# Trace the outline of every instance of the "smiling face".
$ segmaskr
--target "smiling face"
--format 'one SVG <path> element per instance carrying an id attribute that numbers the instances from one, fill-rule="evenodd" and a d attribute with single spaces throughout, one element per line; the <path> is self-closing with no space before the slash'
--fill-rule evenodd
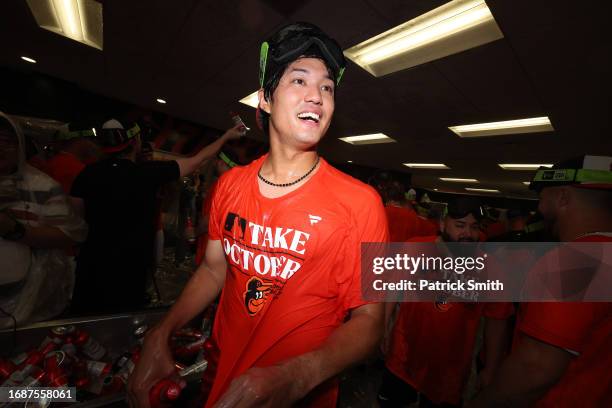
<path id="1" fill-rule="evenodd" d="M 289 65 L 280 80 L 278 85 L 269 101 L 264 100 L 263 90 L 259 90 L 260 105 L 263 110 L 270 114 L 270 137 L 272 142 L 275 138 L 283 144 L 301 150 L 307 150 L 317 145 L 328 129 L 334 112 L 334 82 L 330 77 L 327 69 L 322 60 L 315 58 L 300 58 Z"/>
<path id="2" fill-rule="evenodd" d="M 449 216 L 446 217 L 442 224 L 442 233 L 446 241 L 451 242 L 477 242 L 479 238 L 479 221 L 471 214 L 469 214 L 462 218 L 455 219 Z"/>

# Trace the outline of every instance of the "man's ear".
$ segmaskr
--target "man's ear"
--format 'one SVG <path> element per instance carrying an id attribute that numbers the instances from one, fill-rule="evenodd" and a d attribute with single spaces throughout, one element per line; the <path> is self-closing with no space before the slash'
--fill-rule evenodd
<path id="1" fill-rule="evenodd" d="M 269 103 L 265 98 L 264 88 L 260 88 L 258 92 L 259 106 L 263 111 L 269 114 L 270 114 L 270 105 Z"/>

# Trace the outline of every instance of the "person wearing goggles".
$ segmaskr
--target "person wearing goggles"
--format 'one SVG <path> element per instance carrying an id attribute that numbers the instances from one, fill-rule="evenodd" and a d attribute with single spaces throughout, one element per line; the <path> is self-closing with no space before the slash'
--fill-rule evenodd
<path id="1" fill-rule="evenodd" d="M 485 365 L 478 378 L 479 385 L 487 384 L 501 363 L 510 333 L 508 319 L 514 312 L 512 304 L 507 302 L 454 302 L 442 297 L 437 302 L 400 302 L 395 321 L 388 317 L 387 330 L 390 334 L 383 344 L 385 355 L 385 368 L 378 396 L 380 408 L 409 406 L 418 400 L 419 407 L 449 408 L 462 406 L 464 391 L 469 379 L 475 345 L 478 337 L 480 321 L 484 319 Z M 407 242 L 470 243 L 477 242 L 479 237 L 479 223 L 486 214 L 478 198 L 461 196 L 452 199 L 448 202 L 444 219 L 440 222 L 441 234 L 412 238 Z M 395 303 L 386 303 L 386 316 L 391 317 Z M 464 250 L 472 251 L 473 247 L 468 247 Z M 462 249 L 455 246 L 455 251 Z"/>
<path id="2" fill-rule="evenodd" d="M 339 45 L 316 26 L 306 23 L 295 23 L 282 28 L 261 45 L 258 117 L 270 144 L 270 152 L 248 165 L 235 167 L 220 178 L 212 204 L 209 226 L 209 241 L 203 261 L 169 313 L 148 337 L 128 387 L 132 406 L 147 406 L 147 393 L 155 382 L 172 372 L 173 365 L 168 347 L 168 336 L 208 306 L 223 288 L 212 337 L 221 350 L 215 378 L 206 407 L 288 406 L 298 403 L 302 406 L 335 407 L 338 393 L 336 375 L 374 350 L 382 335 L 383 306 L 362 300 L 360 291 L 360 242 L 386 242 L 387 228 L 382 201 L 374 189 L 336 170 L 317 154 L 317 146 L 329 128 L 335 108 L 335 93 L 343 74 L 346 63 Z"/>
<path id="3" fill-rule="evenodd" d="M 612 406 L 612 377 L 610 373 L 612 342 L 612 303 L 608 302 L 544 302 L 520 303 L 514 344 L 510 354 L 489 386 L 483 390 L 468 406 L 475 407 L 508 406 L 563 407 L 599 407 Z M 588 276 L 601 278 L 590 268 L 606 267 L 606 254 L 610 253 L 612 238 L 612 157 L 587 155 L 557 163 L 551 168 L 539 168 L 529 186 L 539 193 L 540 199 L 538 208 L 551 235 L 561 242 L 583 243 L 579 245 L 599 246 L 604 259 L 598 259 L 591 255 L 581 268 L 572 265 L 571 274 L 584 273 L 582 281 L 585 288 L 593 288 L 599 291 L 610 289 L 610 275 L 605 275 L 607 282 L 589 281 Z M 550 259 L 562 258 L 559 252 L 553 250 L 546 255 Z M 565 262 L 556 262 L 562 269 Z M 587 264 L 595 260 L 594 266 Z"/>

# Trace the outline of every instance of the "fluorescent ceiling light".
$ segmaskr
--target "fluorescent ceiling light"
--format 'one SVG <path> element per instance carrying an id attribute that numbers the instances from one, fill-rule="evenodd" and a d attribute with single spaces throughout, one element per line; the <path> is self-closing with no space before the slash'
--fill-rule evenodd
<path id="1" fill-rule="evenodd" d="M 353 161 L 351 160 L 346 161 L 349 163 L 353 163 Z"/>
<path id="2" fill-rule="evenodd" d="M 161 104 L 166 104 L 166 100 L 159 98 L 155 100 L 157 101 L 157 102 Z"/>
<path id="3" fill-rule="evenodd" d="M 553 164 L 498 164 L 502 169 L 507 170 L 536 170 L 540 168 L 541 167 L 547 167 L 549 168 L 553 166 Z"/>
<path id="4" fill-rule="evenodd" d="M 533 118 L 485 123 L 466 125 L 454 126 L 448 128 L 461 137 L 476 137 L 533 133 L 555 131 L 548 117 L 535 117 Z"/>
<path id="5" fill-rule="evenodd" d="M 403 165 L 409 167 L 409 168 L 424 169 L 450 169 L 449 167 L 444 164 L 440 163 L 403 163 Z"/>
<path id="6" fill-rule="evenodd" d="M 341 140 L 348 143 L 355 145 L 377 144 L 388 143 L 393 143 L 397 141 L 381 133 L 377 133 L 375 134 L 371 134 L 338 138 Z"/>
<path id="7" fill-rule="evenodd" d="M 504 37 L 484 0 L 454 0 L 352 47 L 344 51 L 345 56 L 372 74 L 377 77 L 412 67 L 491 42 Z"/>
<path id="8" fill-rule="evenodd" d="M 21 59 L 30 63 L 37 63 L 37 61 L 31 58 L 25 56 L 21 56 Z"/>
<path id="9" fill-rule="evenodd" d="M 476 183 L 480 182 L 476 179 L 470 178 L 440 178 L 440 180 L 450 182 L 472 183 Z"/>
<path id="10" fill-rule="evenodd" d="M 239 102 L 254 108 L 257 109 L 259 104 L 258 91 L 256 91 L 241 99 Z"/>
<path id="11" fill-rule="evenodd" d="M 500 193 L 500 191 L 495 189 L 490 189 L 472 188 L 465 188 L 465 190 L 474 192 L 478 192 L 495 193 Z"/>
<path id="12" fill-rule="evenodd" d="M 529 186 L 530 185 L 530 181 L 521 182 L 524 183 L 522 184 Z"/>
<path id="13" fill-rule="evenodd" d="M 438 191 L 438 189 L 436 188 L 432 189 L 435 191 Z"/>
<path id="14" fill-rule="evenodd" d="M 92 0 L 27 0 L 27 3 L 38 25 L 42 28 L 98 49 L 103 50 L 103 22 L 102 3 Z"/>

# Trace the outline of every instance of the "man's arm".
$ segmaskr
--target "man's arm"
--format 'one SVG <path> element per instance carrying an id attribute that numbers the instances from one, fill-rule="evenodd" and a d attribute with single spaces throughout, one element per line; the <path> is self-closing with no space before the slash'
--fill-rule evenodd
<path id="1" fill-rule="evenodd" d="M 170 375 L 174 372 L 174 362 L 172 358 L 168 342 L 173 331 L 183 326 L 209 305 L 216 297 L 224 286 L 227 265 L 220 240 L 209 241 L 204 259 L 182 292 L 179 298 L 165 317 L 146 335 L 140 359 L 129 379 L 128 390 L 131 407 L 149 407 L 148 394 L 149 390 L 157 381 Z"/>
<path id="2" fill-rule="evenodd" d="M 21 223 L 21 226 L 24 230 L 23 237 L 14 241 L 30 247 L 43 249 L 64 248 L 69 248 L 78 243 L 64 233 L 61 229 L 51 226 L 40 226 L 36 227 Z M 0 236 L 15 230 L 16 225 L 19 221 L 3 212 L 0 215 Z"/>
<path id="3" fill-rule="evenodd" d="M 384 303 L 384 327 L 383 338 L 381 344 L 381 352 L 385 357 L 389 348 L 394 325 L 397 318 L 398 311 L 396 307 L 398 302 L 393 302 L 389 301 Z"/>
<path id="4" fill-rule="evenodd" d="M 288 406 L 307 395 L 313 388 L 369 355 L 379 343 L 383 332 L 384 320 L 384 306 L 380 304 L 367 304 L 354 309 L 350 319 L 334 331 L 324 344 L 318 349 L 288 360 L 281 364 L 264 368 L 252 368 L 232 382 L 228 390 L 217 404 L 218 408 L 261 406 Z"/>
<path id="5" fill-rule="evenodd" d="M 510 334 L 510 328 L 507 319 L 498 319 L 487 317 L 485 319 L 484 340 L 486 356 L 485 357 L 486 366 L 479 375 L 479 387 L 485 387 L 489 385 L 500 366 L 505 355 L 508 349 Z"/>
<path id="6" fill-rule="evenodd" d="M 467 406 L 471 408 L 482 407 L 488 408 L 493 407 L 517 407 L 530 406 L 547 392 L 549 388 L 558 382 L 565 372 L 573 356 L 568 351 L 538 340 L 532 337 L 524 335 L 518 348 L 505 360 L 490 386 L 486 388 Z"/>
<path id="7" fill-rule="evenodd" d="M 203 148 L 196 154 L 190 157 L 177 159 L 176 162 L 178 163 L 181 177 L 189 175 L 199 168 L 205 161 L 210 159 L 215 156 L 224 144 L 228 141 L 240 138 L 244 133 L 244 125 L 237 125 L 232 128 L 228 129 L 219 139 Z"/>

